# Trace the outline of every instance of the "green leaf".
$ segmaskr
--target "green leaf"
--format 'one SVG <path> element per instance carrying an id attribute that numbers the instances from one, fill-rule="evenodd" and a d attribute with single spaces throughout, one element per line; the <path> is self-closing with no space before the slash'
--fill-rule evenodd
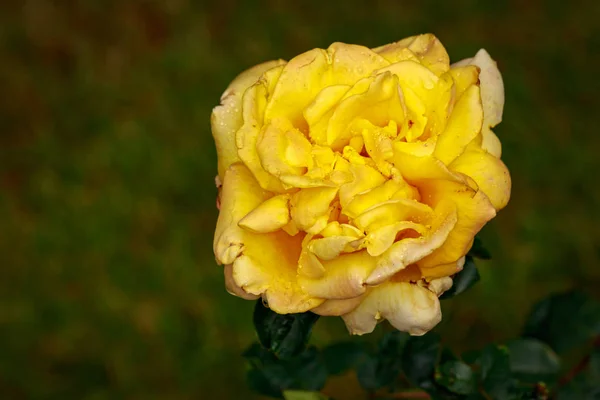
<path id="1" fill-rule="evenodd" d="M 325 348 L 322 352 L 326 367 L 330 375 L 338 375 L 356 367 L 366 356 L 365 348 L 361 343 L 353 342 L 339 342 L 331 345 Z"/>
<path id="2" fill-rule="evenodd" d="M 285 400 L 328 400 L 329 398 L 321 393 L 317 392 L 304 391 L 290 390 L 285 390 L 283 394 Z"/>
<path id="3" fill-rule="evenodd" d="M 376 353 L 372 355 L 368 355 L 360 365 L 357 370 L 358 380 L 362 387 L 369 391 L 373 391 L 392 384 L 399 374 L 402 368 L 402 354 L 406 343 L 409 339 L 409 335 L 405 333 L 397 331 L 387 333 L 381 340 Z"/>
<path id="4" fill-rule="evenodd" d="M 524 330 L 523 336 L 536 338 L 548 344 L 558 353 L 562 353 L 585 343 L 600 333 L 600 303 L 583 293 L 576 291 L 554 295 L 541 301 L 534 307 L 527 320 Z"/>
<path id="5" fill-rule="evenodd" d="M 266 348 L 272 351 L 278 358 L 285 359 L 291 358 L 298 354 L 304 349 L 309 338 L 314 325 L 320 316 L 310 312 L 295 314 L 288 314 L 284 315 L 278 314 L 263 305 L 260 299 L 256 302 L 253 319 L 255 327 L 260 343 Z"/>
<path id="6" fill-rule="evenodd" d="M 468 256 L 467 255 L 465 263 L 462 270 L 454 276 L 453 281 L 453 286 L 447 291 L 443 293 L 440 299 L 447 299 L 455 296 L 467 290 L 475 284 L 480 280 L 480 276 L 478 272 L 477 268 L 472 257 Z"/>
<path id="7" fill-rule="evenodd" d="M 539 340 L 528 338 L 523 338 L 510 341 L 507 345 L 510 355 L 510 365 L 511 371 L 521 379 L 528 382 L 544 381 L 554 379 L 560 370 L 560 359 L 552 349 L 547 345 Z"/>
<path id="8" fill-rule="evenodd" d="M 485 260 L 488 260 L 492 258 L 490 252 L 484 247 L 482 242 L 479 236 L 475 236 L 473 244 L 471 248 L 468 253 L 468 256 Z"/>
<path id="9" fill-rule="evenodd" d="M 468 395 L 476 392 L 477 388 L 476 376 L 471 367 L 462 361 L 455 360 L 453 361 L 447 361 L 440 367 L 435 376 L 436 382 L 452 392 L 457 394 Z"/>
<path id="10" fill-rule="evenodd" d="M 480 370 L 480 377 L 484 391 L 489 394 L 491 398 L 501 400 L 510 398 L 510 394 L 514 386 L 514 380 L 511 374 L 509 350 L 506 346 L 487 345 L 481 353 L 478 363 Z"/>
<path id="11" fill-rule="evenodd" d="M 439 358 L 441 350 L 440 339 L 437 334 L 431 332 L 423 336 L 410 338 L 405 346 L 402 358 L 402 364 L 405 374 L 411 383 L 417 386 L 426 389 L 434 388 L 434 377 L 435 367 Z"/>
<path id="12" fill-rule="evenodd" d="M 309 347 L 302 353 L 295 357 L 283 360 L 262 355 L 256 355 L 256 351 L 252 347 L 245 354 L 251 361 L 251 368 L 248 373 L 248 380 L 251 388 L 259 393 L 273 397 L 281 398 L 283 390 L 293 389 L 314 391 L 319 390 L 324 386 L 327 378 L 327 370 L 320 354 L 314 347 Z"/>

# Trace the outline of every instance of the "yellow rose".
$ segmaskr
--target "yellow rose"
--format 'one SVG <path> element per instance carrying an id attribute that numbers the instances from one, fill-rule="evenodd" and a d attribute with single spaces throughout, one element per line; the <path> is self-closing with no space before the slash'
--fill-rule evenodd
<path id="1" fill-rule="evenodd" d="M 248 300 L 262 297 L 273 311 L 283 314 L 309 311 L 322 315 L 342 316 L 351 334 L 371 333 L 378 322 L 386 318 L 395 328 L 416 335 L 424 334 L 442 320 L 438 296 L 453 285 L 451 276 L 460 271 L 475 234 L 508 203 L 511 185 L 509 172 L 500 159 L 500 141 L 490 129 L 501 121 L 504 98 L 502 78 L 495 63 L 484 49 L 473 58 L 451 65 L 443 45 L 431 33 L 408 38 L 376 49 L 334 42 L 327 50 L 313 49 L 286 62 L 279 60 L 260 64 L 239 75 L 224 93 L 210 120 L 218 154 L 219 215 L 214 240 L 215 259 L 224 266 L 227 291 Z"/>

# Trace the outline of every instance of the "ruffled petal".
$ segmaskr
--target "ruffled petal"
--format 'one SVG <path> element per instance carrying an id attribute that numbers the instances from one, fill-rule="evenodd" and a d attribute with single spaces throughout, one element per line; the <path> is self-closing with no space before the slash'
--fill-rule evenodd
<path id="1" fill-rule="evenodd" d="M 312 297 L 302 290 L 296 279 L 298 263 L 303 235 L 290 236 L 282 231 L 273 233 L 257 234 L 241 228 L 238 221 L 261 204 L 268 198 L 268 193 L 263 190 L 247 168 L 243 164 L 236 163 L 229 167 L 225 174 L 221 196 L 221 208 L 217 224 L 214 249 L 217 260 L 224 264 L 232 264 L 232 276 L 234 284 L 246 293 L 257 296 L 262 295 L 267 301 L 271 309 L 281 314 L 303 312 L 321 304 L 323 300 Z"/>
<path id="2" fill-rule="evenodd" d="M 243 72 L 232 81 L 221 97 L 221 105 L 214 108 L 211 117 L 211 129 L 216 145 L 218 160 L 218 173 L 220 178 L 223 179 L 225 171 L 230 165 L 240 160 L 238 156 L 236 144 L 235 133 L 243 125 L 242 110 L 242 100 L 244 92 L 251 86 L 257 82 L 263 73 L 286 62 L 282 60 L 274 60 L 257 65 Z"/>
<path id="3" fill-rule="evenodd" d="M 418 60 L 425 66 L 437 75 L 440 76 L 449 69 L 449 57 L 445 49 L 439 40 L 432 34 L 423 34 L 403 39 L 403 40 L 373 49 L 376 52 L 392 63 L 409 59 L 414 59 L 411 55 L 415 55 Z"/>
<path id="4" fill-rule="evenodd" d="M 467 253 L 474 237 L 484 225 L 496 215 L 496 210 L 488 198 L 482 190 L 475 190 L 464 184 L 448 181 L 431 181 L 422 184 L 419 188 L 424 199 L 433 207 L 442 202 L 453 202 L 456 207 L 458 218 L 456 225 L 448 236 L 443 245 L 430 255 L 419 261 L 418 265 L 422 269 L 455 262 Z"/>
<path id="5" fill-rule="evenodd" d="M 483 118 L 483 113 L 480 96 L 480 91 L 478 86 L 472 84 L 459 99 L 453 110 L 445 130 L 439 135 L 433 155 L 445 164 L 448 165 L 462 153 L 470 142 L 476 137 L 481 130 Z"/>
<path id="6" fill-rule="evenodd" d="M 362 301 L 365 295 L 361 295 L 353 298 L 336 300 L 337 299 L 332 299 L 326 300 L 320 305 L 310 311 L 314 313 L 323 316 L 340 316 L 349 313 L 355 309 Z"/>
<path id="7" fill-rule="evenodd" d="M 482 150 L 474 149 L 467 151 L 457 158 L 450 166 L 451 170 L 462 173 L 470 177 L 477 183 L 479 187 L 487 196 L 494 207 L 497 211 L 505 207 L 510 199 L 511 187 L 511 179 L 509 171 L 503 162 L 491 154 Z"/>
<path id="8" fill-rule="evenodd" d="M 482 131 L 483 137 L 482 148 L 497 157 L 501 157 L 501 146 L 500 142 L 494 133 L 489 129 L 501 123 L 505 98 L 504 93 L 504 87 L 502 77 L 496 63 L 484 49 L 480 49 L 473 58 L 466 59 L 453 64 L 452 68 L 473 65 L 477 66 L 480 70 L 479 76 L 484 116 L 483 127 Z"/>
<path id="9" fill-rule="evenodd" d="M 285 117 L 298 129 L 307 131 L 307 123 L 304 118 L 303 111 L 325 87 L 336 85 L 354 85 L 359 79 L 369 76 L 373 71 L 389 64 L 386 60 L 369 49 L 362 46 L 339 43 L 334 43 L 327 50 L 315 49 L 299 55 L 288 62 L 281 75 L 265 113 L 265 119 L 269 120 L 276 117 Z"/>
<path id="10" fill-rule="evenodd" d="M 386 319 L 397 329 L 416 336 L 425 334 L 441 321 L 441 308 L 437 295 L 429 290 L 418 285 L 405 282 L 387 282 L 370 290 L 362 302 L 352 311 L 342 316 L 345 323 L 351 334 L 360 335 L 372 332 L 379 321 Z"/>

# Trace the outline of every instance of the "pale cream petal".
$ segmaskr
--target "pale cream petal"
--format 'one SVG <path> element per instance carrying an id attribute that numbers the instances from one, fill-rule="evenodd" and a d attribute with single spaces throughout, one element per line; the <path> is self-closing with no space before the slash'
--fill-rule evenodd
<path id="1" fill-rule="evenodd" d="M 326 300 L 320 305 L 310 311 L 314 313 L 323 316 L 341 316 L 345 314 L 349 313 L 357 307 L 362 301 L 365 295 L 352 298 L 338 300 L 334 299 L 330 299 Z"/>
<path id="2" fill-rule="evenodd" d="M 453 284 L 452 278 L 446 276 L 446 277 L 439 278 L 431 280 L 428 285 L 428 289 L 432 292 L 438 297 L 451 288 Z"/>
<path id="3" fill-rule="evenodd" d="M 501 147 L 499 141 L 493 132 L 489 129 L 501 123 L 505 98 L 503 80 L 496 63 L 487 52 L 486 50 L 482 49 L 476 53 L 475 57 L 463 60 L 453 65 L 452 68 L 468 65 L 476 65 L 480 70 L 479 78 L 481 89 L 481 95 L 484 113 L 483 130 L 483 139 L 482 148 L 486 150 L 495 156 L 500 158 L 501 152 Z"/>
<path id="4" fill-rule="evenodd" d="M 256 83 L 265 71 L 286 63 L 282 60 L 274 60 L 257 65 L 243 72 L 232 81 L 221 97 L 221 104 L 213 109 L 211 117 L 211 129 L 216 145 L 218 160 L 218 173 L 221 180 L 224 176 L 225 170 L 233 163 L 240 161 L 237 150 L 236 144 L 235 133 L 243 125 L 242 110 L 242 98 L 245 91 L 251 86 Z"/>
<path id="5" fill-rule="evenodd" d="M 441 310 L 439 300 L 435 293 L 418 285 L 405 282 L 387 282 L 372 289 L 358 307 L 349 313 L 342 316 L 347 327 L 351 334 L 360 335 L 372 332 L 379 321 L 386 319 L 398 330 L 417 336 L 425 334 L 441 321 Z"/>
<path id="6" fill-rule="evenodd" d="M 236 284 L 233 278 L 233 268 L 232 264 L 224 265 L 224 273 L 226 290 L 231 294 L 244 299 L 249 300 L 256 300 L 261 296 L 257 295 L 250 294 L 246 292 Z"/>

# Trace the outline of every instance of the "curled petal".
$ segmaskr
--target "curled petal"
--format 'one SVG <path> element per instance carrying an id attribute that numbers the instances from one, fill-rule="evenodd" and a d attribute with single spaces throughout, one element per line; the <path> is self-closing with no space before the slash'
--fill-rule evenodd
<path id="1" fill-rule="evenodd" d="M 232 264 L 232 276 L 234 284 L 248 294 L 265 297 L 273 310 L 281 314 L 303 312 L 321 304 L 323 300 L 312 297 L 302 290 L 297 281 L 297 268 L 303 235 L 291 236 L 282 231 L 271 233 L 256 234 L 240 227 L 239 223 L 242 218 L 266 200 L 268 195 L 260 186 L 246 166 L 236 163 L 226 171 L 223 184 L 221 209 L 217 223 L 214 249 L 217 260 L 224 264 Z"/>
<path id="2" fill-rule="evenodd" d="M 375 285 L 380 284 L 411 264 L 416 263 L 432 253 L 446 242 L 453 229 L 457 223 L 457 216 L 456 207 L 450 202 L 442 202 L 435 208 L 436 219 L 429 233 L 418 238 L 409 238 L 401 240 L 395 243 L 384 253 L 378 259 L 376 267 L 367 278 L 366 283 L 370 285 Z"/>
<path id="3" fill-rule="evenodd" d="M 244 299 L 249 300 L 255 300 L 259 298 L 259 295 L 250 294 L 246 292 L 240 287 L 236 284 L 233 278 L 233 268 L 232 264 L 228 264 L 224 266 L 224 273 L 226 290 L 231 294 Z"/>
<path id="4" fill-rule="evenodd" d="M 386 60 L 369 49 L 361 46 L 338 43 L 334 43 L 327 50 L 317 49 L 312 50 L 295 57 L 286 65 L 276 86 L 265 113 L 266 121 L 276 117 L 286 117 L 297 129 L 306 130 L 307 125 L 302 112 L 315 98 L 322 89 L 334 85 L 352 85 L 360 79 L 369 76 L 371 72 L 388 64 Z"/>
<path id="5" fill-rule="evenodd" d="M 273 232 L 288 224 L 290 220 L 289 202 L 290 194 L 284 194 L 275 196 L 263 202 L 239 221 L 239 226 L 254 232 L 261 233 L 266 233 Z"/>
<path id="6" fill-rule="evenodd" d="M 411 54 L 414 54 L 421 63 L 437 75 L 441 75 L 449 69 L 449 58 L 445 49 L 439 40 L 432 34 L 423 34 L 403 39 L 403 40 L 373 49 L 376 52 L 392 63 L 412 58 Z M 410 50 L 409 54 L 406 50 Z"/>
<path id="7" fill-rule="evenodd" d="M 502 161 L 491 154 L 485 151 L 474 149 L 467 151 L 457 158 L 450 166 L 452 170 L 462 173 L 470 177 L 477 183 L 479 187 L 487 196 L 494 207 L 497 211 L 505 207 L 509 201 L 511 190 L 511 178 L 508 169 Z"/>
<path id="8" fill-rule="evenodd" d="M 466 254 L 474 237 L 484 225 L 496 215 L 496 210 L 482 190 L 475 191 L 466 185 L 448 181 L 432 181 L 421 185 L 420 189 L 422 194 L 433 206 L 441 202 L 453 202 L 456 207 L 458 218 L 455 228 L 451 231 L 443 245 L 430 255 L 419 262 L 419 266 L 423 269 L 454 262 Z"/>
<path id="9" fill-rule="evenodd" d="M 482 148 L 486 150 L 495 156 L 500 158 L 501 152 L 501 146 L 499 141 L 493 132 L 489 129 L 501 122 L 505 98 L 504 93 L 504 87 L 502 77 L 496 63 L 484 49 L 480 49 L 473 58 L 463 60 L 453 65 L 452 68 L 468 65 L 476 65 L 481 71 L 479 75 L 484 116 L 482 134 L 483 132 L 483 139 Z"/>
<path id="10" fill-rule="evenodd" d="M 365 295 L 361 295 L 353 298 L 345 299 L 332 299 L 326 300 L 320 305 L 310 311 L 314 313 L 323 316 L 340 316 L 349 313 L 355 309 L 362 301 Z"/>
<path id="11" fill-rule="evenodd" d="M 447 276 L 431 280 L 428 285 L 428 289 L 432 292 L 439 297 L 445 292 L 451 288 L 453 284 L 452 278 Z"/>
<path id="12" fill-rule="evenodd" d="M 418 285 L 405 282 L 387 282 L 381 285 L 371 289 L 359 306 L 349 313 L 342 316 L 350 333 L 358 335 L 372 332 L 379 321 L 386 319 L 397 329 L 416 336 L 423 335 L 441 321 L 441 309 L 437 295 L 429 290 Z"/>
<path id="13" fill-rule="evenodd" d="M 214 108 L 211 117 L 211 129 L 216 145 L 218 160 L 218 173 L 221 180 L 224 176 L 225 170 L 233 163 L 240 161 L 237 151 L 235 135 L 237 130 L 243 125 L 242 112 L 242 98 L 244 93 L 248 88 L 256 83 L 264 72 L 286 63 L 282 60 L 276 60 L 263 63 L 253 67 L 243 72 L 234 79 L 221 97 L 221 105 Z"/>
<path id="14" fill-rule="evenodd" d="M 313 230 L 312 234 L 316 234 L 326 226 L 328 221 L 331 203 L 334 199 L 337 193 L 338 189 L 334 187 L 322 187 L 318 188 L 313 188 L 303 189 L 293 195 L 291 201 L 291 217 L 299 228 L 306 231 Z"/>
<path id="15" fill-rule="evenodd" d="M 440 135 L 437 140 L 436 146 L 433 155 L 447 165 L 449 164 L 461 154 L 467 146 L 478 134 L 481 130 L 483 118 L 483 111 L 481 105 L 479 86 L 471 85 L 459 99 L 453 110 L 445 130 Z"/>
<path id="16" fill-rule="evenodd" d="M 332 260 L 322 262 L 325 270 L 324 276 L 319 279 L 310 279 L 306 277 L 300 276 L 299 281 L 302 288 L 312 296 L 321 298 L 332 299 L 346 299 L 356 297 L 362 295 L 366 289 L 365 281 L 375 266 L 375 259 L 364 250 L 352 253 L 342 254 L 338 257 Z"/>

